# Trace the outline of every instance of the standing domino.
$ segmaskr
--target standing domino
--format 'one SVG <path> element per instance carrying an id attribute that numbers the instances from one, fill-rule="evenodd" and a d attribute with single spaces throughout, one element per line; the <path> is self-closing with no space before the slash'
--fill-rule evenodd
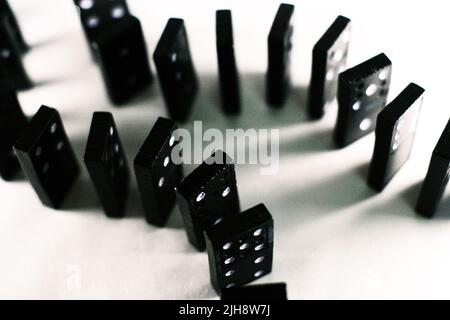
<path id="1" fill-rule="evenodd" d="M 84 161 L 88 170 L 89 174 L 99 196 L 101 202 L 107 216 L 112 217 L 122 217 L 125 213 L 129 184 L 129 171 L 124 152 L 112 114 L 108 112 L 95 112 L 92 119 L 91 126 L 85 152 Z"/>
<path id="2" fill-rule="evenodd" d="M 183 219 L 188 238 L 191 244 L 200 251 L 205 249 L 205 242 L 203 232 L 212 226 L 220 224 L 229 217 L 238 214 L 240 210 L 239 198 L 236 183 L 235 173 L 231 158 L 225 152 L 218 150 L 183 180 L 177 188 L 177 197 L 178 203 Z"/>
<path id="3" fill-rule="evenodd" d="M 383 109 L 378 115 L 375 132 L 376 136 L 374 151 L 369 171 L 368 182 L 371 187 L 378 191 L 382 191 L 389 182 L 409 158 L 413 144 L 423 98 L 424 89 L 415 84 L 410 84 L 400 95 Z"/>
<path id="4" fill-rule="evenodd" d="M 249 283 L 271 272 L 272 268 L 273 250 L 273 220 L 271 215 L 267 209 L 262 203 L 252 208 L 237 215 L 228 217 L 221 224 L 207 230 L 205 234 L 210 270 L 211 282 L 216 291 L 220 294 L 222 290 Z"/>
<path id="5" fill-rule="evenodd" d="M 132 16 L 128 16 L 123 18 L 114 25 L 106 29 L 97 35 L 93 46 L 99 61 L 100 66 L 108 94 L 113 103 L 119 105 L 126 102 L 151 84 L 152 78 L 145 41 L 141 25 L 138 19 Z"/>
<path id="6" fill-rule="evenodd" d="M 172 159 L 172 152 L 177 144 L 175 134 L 177 127 L 174 121 L 160 117 L 156 122 L 138 153 L 134 161 L 134 169 L 141 197 L 146 214 L 146 219 L 148 223 L 158 226 L 163 226 L 167 220 L 176 200 L 174 187 L 180 183 L 183 173 L 181 164 L 175 164 Z"/>
<path id="7" fill-rule="evenodd" d="M 9 31 L 18 48 L 21 53 L 25 53 L 28 49 L 28 45 L 27 45 L 20 28 L 16 18 L 7 0 L 0 0 L 0 14 L 3 18 L 1 27 Z"/>
<path id="8" fill-rule="evenodd" d="M 22 110 L 15 91 L 9 83 L 4 74 L 0 74 L 0 176 L 5 180 L 11 180 L 20 168 L 18 161 L 13 149 L 13 145 L 23 131 L 26 127 L 28 122 Z"/>
<path id="9" fill-rule="evenodd" d="M 310 117 L 314 119 L 318 119 L 322 118 L 326 111 L 326 107 L 335 100 L 337 95 L 338 79 L 339 73 L 345 70 L 348 52 L 351 28 L 351 23 L 349 19 L 339 15 L 334 22 L 316 44 L 313 49 L 311 80 L 309 89 L 308 112 Z"/>
<path id="10" fill-rule="evenodd" d="M 292 47 L 292 41 L 293 29 L 292 18 L 294 10 L 294 6 L 289 4 L 281 4 L 279 7 L 268 37 L 268 66 L 266 82 L 266 98 L 269 105 L 276 107 L 280 107 L 285 103 L 290 87 L 290 58 Z"/>
<path id="11" fill-rule="evenodd" d="M 28 76 L 22 61 L 22 53 L 19 44 L 12 31 L 4 27 L 8 22 L 9 20 L 8 16 L 0 15 L 0 65 L 14 89 L 19 90 L 29 89 L 32 85 L 32 83 Z"/>
<path id="12" fill-rule="evenodd" d="M 216 41 L 219 71 L 222 102 L 222 107 L 225 112 L 231 114 L 239 113 L 241 106 L 240 88 L 239 79 L 234 49 L 233 32 L 231 10 L 218 10 L 216 13 Z"/>
<path id="13" fill-rule="evenodd" d="M 54 208 L 59 207 L 78 176 L 80 169 L 74 153 L 65 132 L 61 119 L 57 110 L 46 106 L 42 106 L 33 118 L 18 141 L 14 145 L 18 158 L 24 172 L 30 181 L 40 199 L 44 205 Z"/>
<path id="14" fill-rule="evenodd" d="M 126 0 L 74 0 L 75 5 L 78 7 L 82 27 L 89 44 L 90 49 L 92 50 L 92 45 L 98 33 L 105 29 L 113 27 L 115 23 L 121 20 L 122 18 L 130 16 L 130 14 Z M 93 50 L 94 58 L 96 58 Z"/>
<path id="15" fill-rule="evenodd" d="M 83 27 L 90 36 L 94 36 L 94 32 L 104 27 L 107 27 L 125 17 L 130 15 L 130 14 L 126 0 L 74 0 L 75 5 L 79 8 L 81 21 Z"/>
<path id="16" fill-rule="evenodd" d="M 363 63 L 345 71 L 339 75 L 338 94 L 338 116 L 334 134 L 335 145 L 341 148 L 346 146 L 366 135 L 374 130 L 376 117 L 381 110 L 385 107 L 389 90 L 391 75 L 391 62 L 386 55 L 380 54 Z"/>
<path id="17" fill-rule="evenodd" d="M 198 80 L 191 57 L 188 40 L 187 33 L 182 19 L 170 18 L 158 43 L 153 56 L 155 62 L 162 91 L 170 116 L 177 121 L 183 121 L 187 119 L 195 99 L 198 89 Z"/>
<path id="18" fill-rule="evenodd" d="M 422 186 L 416 207 L 416 211 L 420 214 L 427 217 L 432 217 L 434 214 L 442 197 L 449 180 L 450 170 L 450 120 L 449 120 L 433 152 L 429 166 L 428 171 Z"/>

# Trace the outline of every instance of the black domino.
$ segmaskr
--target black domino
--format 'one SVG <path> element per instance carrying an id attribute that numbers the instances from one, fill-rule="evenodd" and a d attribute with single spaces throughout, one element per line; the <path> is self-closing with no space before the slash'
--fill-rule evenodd
<path id="1" fill-rule="evenodd" d="M 391 62 L 385 54 L 380 54 L 363 63 L 345 71 L 339 75 L 338 90 L 338 116 L 334 134 L 335 145 L 342 148 L 346 146 L 366 135 L 374 130 L 377 115 L 386 105 L 390 85 L 391 73 Z"/>
<path id="2" fill-rule="evenodd" d="M 232 287 L 227 289 L 223 289 L 221 295 L 221 300 L 226 301 L 283 301 L 287 300 L 287 288 L 286 283 L 270 283 L 268 284 L 251 285 L 240 287 Z"/>
<path id="3" fill-rule="evenodd" d="M 20 166 L 13 149 L 13 145 L 23 131 L 26 127 L 28 122 L 22 110 L 15 91 L 9 83 L 4 74 L 0 74 L 0 176 L 7 181 L 11 180 L 19 170 Z"/>
<path id="4" fill-rule="evenodd" d="M 94 41 L 94 49 L 98 58 L 99 63 L 108 94 L 113 103 L 119 105 L 124 103 L 135 96 L 150 85 L 152 81 L 152 76 L 144 37 L 141 25 L 138 19 L 132 16 L 127 16 L 97 35 Z"/>
<path id="5" fill-rule="evenodd" d="M 281 107 L 285 102 L 290 90 L 290 58 L 292 47 L 293 24 L 292 19 L 294 11 L 294 6 L 289 4 L 281 4 L 278 10 L 270 31 L 268 38 L 268 67 L 266 79 L 266 98 L 269 105 L 276 107 Z"/>
<path id="6" fill-rule="evenodd" d="M 416 211 L 420 214 L 427 217 L 432 217 L 435 213 L 449 180 L 450 170 L 450 120 L 449 120 L 432 154 L 427 174 L 421 188 L 420 194 L 416 206 Z"/>
<path id="7" fill-rule="evenodd" d="M 130 176 L 125 154 L 112 114 L 108 112 L 95 112 L 93 116 L 84 157 L 84 161 L 101 202 L 107 216 L 115 218 L 124 216 L 128 195 L 129 184 Z"/>
<path id="8" fill-rule="evenodd" d="M 203 232 L 212 226 L 220 224 L 228 217 L 238 214 L 240 210 L 239 198 L 237 189 L 234 165 L 230 157 L 220 150 L 218 150 L 209 158 L 198 167 L 181 182 L 176 191 L 178 204 L 184 223 L 188 238 L 191 244 L 199 250 L 205 250 L 205 243 Z"/>
<path id="9" fill-rule="evenodd" d="M 308 107 L 308 113 L 311 118 L 316 119 L 322 118 L 326 111 L 326 107 L 332 103 L 337 97 L 338 77 L 339 73 L 345 70 L 348 52 L 351 28 L 351 21 L 347 18 L 339 15 L 333 23 L 315 45 L 313 49 L 311 80 L 309 88 Z"/>
<path id="10" fill-rule="evenodd" d="M 126 17 L 130 16 L 130 14 L 126 0 L 74 0 L 75 4 L 78 8 L 82 26 L 91 48 L 93 42 L 99 33 L 106 29 L 110 28 L 117 22 Z"/>
<path id="11" fill-rule="evenodd" d="M 163 226 L 166 222 L 173 208 L 176 200 L 174 187 L 180 183 L 183 173 L 181 163 L 174 163 L 171 154 L 177 144 L 176 131 L 177 127 L 174 121 L 160 117 L 156 122 L 139 151 L 134 161 L 134 169 L 139 189 L 146 214 L 146 219 L 148 223 L 158 226 Z"/>
<path id="12" fill-rule="evenodd" d="M 119 20 L 130 15 L 130 12 L 126 0 L 74 0 L 75 5 L 79 8 L 81 20 L 83 28 L 89 32 L 98 30 L 104 27 L 107 27 Z"/>
<path id="13" fill-rule="evenodd" d="M 235 55 L 234 48 L 233 31 L 231 10 L 218 10 L 216 13 L 216 42 L 218 61 L 218 65 L 220 81 L 221 96 L 222 100 L 222 108 L 225 113 L 234 114 L 239 113 L 241 106 L 240 87 L 239 78 Z"/>
<path id="14" fill-rule="evenodd" d="M 385 187 L 410 157 L 423 98 L 424 89 L 415 84 L 409 84 L 400 94 L 400 95 L 389 104 L 380 112 L 377 118 L 375 134 L 376 135 L 375 146 L 369 171 L 368 182 L 373 189 L 380 191 Z"/>
<path id="15" fill-rule="evenodd" d="M 198 89 L 198 80 L 191 57 L 188 40 L 187 33 L 182 19 L 170 18 L 158 43 L 153 56 L 157 70 L 160 84 L 164 98 L 169 114 L 174 120 L 181 121 L 186 120 L 192 108 Z"/>
<path id="16" fill-rule="evenodd" d="M 273 237 L 274 229 L 273 220 L 271 214 L 263 204 L 260 204 L 238 215 L 227 217 L 222 223 L 207 230 L 205 235 L 210 271 L 211 282 L 216 291 L 220 294 L 224 288 L 225 289 L 244 285 L 258 279 L 271 272 L 272 268 L 273 252 Z"/>
<path id="17" fill-rule="evenodd" d="M 33 118 L 19 139 L 14 146 L 17 155 L 22 168 L 43 204 L 53 208 L 58 208 L 74 183 L 79 174 L 80 169 L 74 153 L 65 132 L 61 119 L 57 110 L 46 106 L 42 106 Z"/>
<path id="18" fill-rule="evenodd" d="M 0 14 L 3 18 L 2 19 L 2 23 L 1 28 L 5 28 L 11 35 L 15 42 L 19 52 L 24 53 L 28 51 L 29 47 L 26 42 L 24 38 L 21 30 L 14 13 L 9 4 L 7 0 L 2 0 L 0 3 Z"/>
<path id="19" fill-rule="evenodd" d="M 29 89 L 32 85 L 32 83 L 27 73 L 22 60 L 22 53 L 18 43 L 13 33 L 4 26 L 10 18 L 4 15 L 0 17 L 0 66 L 4 71 L 14 89 L 19 90 Z"/>

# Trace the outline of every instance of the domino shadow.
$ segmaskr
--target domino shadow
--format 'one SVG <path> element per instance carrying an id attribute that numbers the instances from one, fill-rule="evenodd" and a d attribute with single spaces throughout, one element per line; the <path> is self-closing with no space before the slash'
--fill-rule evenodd
<path id="1" fill-rule="evenodd" d="M 149 100 L 152 101 L 152 100 L 160 95 L 160 91 L 158 82 L 157 77 L 155 74 L 153 80 L 149 86 L 138 93 L 128 101 L 125 105 L 121 106 L 118 106 L 118 108 L 127 108 L 131 106 L 135 106 L 144 107 L 148 108 L 148 104 Z"/>
<path id="2" fill-rule="evenodd" d="M 369 171 L 370 165 L 370 163 L 368 162 L 363 164 L 359 167 L 358 166 L 357 172 L 362 180 L 367 183 Z"/>
<path id="3" fill-rule="evenodd" d="M 101 213 L 102 211 L 100 201 L 86 169 L 83 160 L 85 141 L 82 137 L 71 137 L 70 141 L 78 162 L 80 170 L 80 174 L 72 187 L 69 191 L 61 206 L 61 210 L 68 211 L 73 211 L 85 213 Z"/>
<path id="4" fill-rule="evenodd" d="M 400 193 L 400 196 L 405 202 L 412 211 L 415 212 L 415 208 L 420 191 L 420 190 L 422 183 L 421 181 L 418 182 L 408 187 Z"/>
<path id="5" fill-rule="evenodd" d="M 344 171 L 321 181 L 315 185 L 311 186 L 306 186 L 299 194 L 302 203 L 311 207 L 325 209 L 326 211 L 333 210 L 338 210 L 361 202 L 378 194 L 370 188 L 365 182 L 360 180 L 357 170 L 361 170 L 361 166 L 349 169 L 351 171 Z"/>
<path id="6" fill-rule="evenodd" d="M 401 193 L 390 193 L 381 195 L 370 204 L 370 207 L 365 207 L 350 213 L 350 220 L 345 221 L 345 227 L 347 231 L 355 227 L 360 228 L 367 228 L 371 229 L 375 226 L 383 226 L 383 228 L 386 232 L 386 235 L 382 235 L 381 237 L 391 236 L 396 233 L 396 229 L 398 225 L 403 225 L 406 221 L 418 225 L 428 225 L 431 221 L 416 214 L 413 208 L 401 197 Z"/>
<path id="7" fill-rule="evenodd" d="M 199 80 L 200 84 L 199 93 L 188 121 L 202 120 L 206 126 L 219 129 L 234 128 L 278 128 L 306 121 L 306 117 L 302 113 L 298 97 L 304 95 L 305 88 L 294 88 L 288 100 L 284 106 L 278 109 L 272 108 L 268 106 L 265 100 L 265 77 L 263 73 L 248 73 L 240 75 L 241 95 L 241 112 L 236 115 L 225 115 L 222 110 L 221 105 L 221 98 L 218 75 L 216 74 L 203 74 L 199 76 Z"/>
<path id="8" fill-rule="evenodd" d="M 317 153 L 330 151 L 334 150 L 331 139 L 331 132 L 329 128 L 323 127 L 310 127 L 306 125 L 299 125 L 289 128 L 285 128 L 281 130 L 280 145 L 280 155 L 306 153 Z"/>
<path id="9" fill-rule="evenodd" d="M 446 195 L 448 196 L 444 196 L 439 205 L 435 216 L 435 219 L 440 220 L 446 220 L 446 221 L 450 220 L 450 196 Z"/>
<path id="10" fill-rule="evenodd" d="M 61 81 L 77 75 L 84 70 L 92 62 L 88 49 L 84 44 L 83 34 L 77 31 L 74 31 L 54 39 L 48 43 L 42 43 L 38 45 L 33 45 L 31 49 L 24 57 L 24 62 L 27 71 L 35 86 L 45 85 L 51 83 Z"/>
<path id="11" fill-rule="evenodd" d="M 183 229 L 184 231 L 184 225 L 181 214 L 180 212 L 177 204 L 176 203 L 171 213 L 165 226 L 164 225 L 165 228 L 174 229 Z"/>
<path id="12" fill-rule="evenodd" d="M 127 205 L 126 206 L 124 218 L 139 219 L 144 219 L 144 212 L 140 197 L 140 194 L 136 183 L 134 179 L 134 172 L 130 169 L 130 185 L 128 191 Z"/>
<path id="13" fill-rule="evenodd" d="M 125 215 L 124 218 L 127 219 L 142 219 L 145 224 L 145 211 L 142 203 L 141 196 L 140 192 L 136 183 L 134 173 L 134 169 L 130 166 L 130 184 Z M 180 212 L 179 211 L 176 202 L 173 210 L 172 210 L 166 223 L 163 228 L 168 229 L 184 229 L 184 226 Z M 152 225 L 146 224 L 150 227 Z"/>
<path id="14" fill-rule="evenodd" d="M 440 204 L 433 218 L 428 218 L 421 215 L 416 212 L 415 208 L 417 200 L 421 187 L 422 182 L 418 182 L 396 193 L 390 192 L 386 190 L 382 192 L 387 193 L 387 197 L 383 195 L 380 199 L 377 204 L 373 206 L 366 212 L 364 216 L 360 216 L 361 219 L 370 220 L 374 220 L 379 219 L 385 221 L 385 219 L 394 217 L 404 219 L 414 220 L 420 223 L 428 224 L 429 223 L 434 223 L 445 220 L 447 223 L 450 218 L 450 197 L 444 198 Z"/>
<path id="15" fill-rule="evenodd" d="M 310 221 L 331 215 L 335 212 L 360 204 L 364 201 L 376 195 L 377 194 L 362 181 L 357 173 L 357 169 L 353 168 L 352 169 L 343 171 L 336 175 L 327 177 L 308 185 L 303 185 L 296 187 L 290 186 L 290 190 L 285 190 L 266 196 L 266 201 L 270 206 L 279 227 L 285 229 Z"/>
<path id="16" fill-rule="evenodd" d="M 265 74 L 248 73 L 250 74 L 245 74 L 241 77 L 242 93 L 242 102 L 243 108 L 242 117 L 238 120 L 242 127 L 255 127 L 271 129 L 272 128 L 283 128 L 301 125 L 309 122 L 305 111 L 307 88 L 303 86 L 295 86 L 291 88 L 291 91 L 284 105 L 278 108 L 275 108 L 268 105 L 265 98 L 266 94 Z"/>
<path id="17" fill-rule="evenodd" d="M 250 129 L 280 129 L 280 153 L 302 153 L 327 151 L 333 149 L 331 131 L 333 124 L 333 114 L 322 121 L 310 121 L 306 109 L 308 88 L 304 86 L 294 86 L 285 105 L 277 109 L 269 106 L 265 99 L 265 73 L 245 73 L 240 76 L 241 92 L 241 112 L 236 115 L 227 115 L 223 113 L 221 106 L 221 96 L 218 76 L 214 74 L 204 74 L 199 77 L 200 85 L 199 93 L 188 121 L 179 125 L 189 130 L 193 130 L 193 121 L 201 120 L 203 129 L 214 128 L 222 131 L 233 128 Z"/>
<path id="18" fill-rule="evenodd" d="M 80 166 L 82 171 L 80 176 L 75 182 L 65 199 L 61 207 L 61 210 L 68 211 L 74 211 L 84 213 L 102 214 L 101 204 L 96 192 L 92 183 L 89 176 L 84 168 L 84 164 L 80 162 Z"/>
<path id="19" fill-rule="evenodd" d="M 264 202 L 268 205 L 277 223 L 277 228 L 285 230 L 305 223 L 311 221 L 331 216 L 341 210 L 358 205 L 377 194 L 361 181 L 354 168 L 343 171 L 333 176 L 326 176 L 316 181 L 297 183 L 286 185 L 282 183 L 271 183 L 271 189 L 276 189 L 278 192 L 264 192 L 259 189 L 241 196 L 251 203 Z"/>

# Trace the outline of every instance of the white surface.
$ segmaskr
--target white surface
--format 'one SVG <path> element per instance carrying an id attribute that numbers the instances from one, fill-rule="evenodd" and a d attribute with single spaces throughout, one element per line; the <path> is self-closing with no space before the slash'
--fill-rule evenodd
<path id="1" fill-rule="evenodd" d="M 268 111 L 263 98 L 267 54 L 266 38 L 279 3 L 275 1 L 167 1 L 129 0 L 132 12 L 141 19 L 151 55 L 169 16 L 185 18 L 195 65 L 201 78 L 201 91 L 190 120 L 204 119 L 204 126 L 221 128 L 230 127 L 281 128 L 281 169 L 276 176 L 261 176 L 256 166 L 237 166 L 237 181 L 243 210 L 264 201 L 275 218 L 275 244 L 273 273 L 258 282 L 287 281 L 290 299 L 330 298 L 450 298 L 450 219 L 444 214 L 450 207 L 448 191 L 438 217 L 429 221 L 417 217 L 412 209 L 418 190 L 417 183 L 424 177 L 432 150 L 450 115 L 448 103 L 449 49 L 446 32 L 450 29 L 446 1 L 298 1 L 296 7 L 292 69 L 294 89 L 288 104 L 279 112 Z M 133 176 L 127 219 L 108 220 L 102 212 L 84 167 L 83 173 L 62 210 L 56 211 L 43 207 L 29 184 L 22 179 L 11 183 L 0 182 L 0 298 L 94 298 L 207 299 L 216 297 L 210 285 L 206 253 L 198 253 L 188 244 L 178 211 L 174 212 L 166 228 L 158 229 L 145 224 Z M 312 46 L 338 14 L 352 18 L 353 27 L 349 65 L 355 65 L 383 51 L 393 60 L 393 75 L 390 100 L 412 80 L 427 90 L 413 157 L 382 194 L 375 194 L 365 185 L 365 173 L 373 149 L 373 134 L 342 151 L 331 148 L 331 134 L 336 114 L 335 109 L 321 122 L 309 122 L 305 114 L 305 87 L 309 81 Z M 157 116 L 166 114 L 158 85 L 122 109 L 112 108 L 106 97 L 98 69 L 91 61 L 73 4 L 71 0 L 11 0 L 27 40 L 33 46 L 25 61 L 29 73 L 38 84 L 33 90 L 20 93 L 20 100 L 27 114 L 32 115 L 42 103 L 58 108 L 80 161 L 82 156 L 93 110 L 113 111 L 130 163 Z M 245 111 L 235 119 L 225 118 L 219 108 L 217 96 L 214 11 L 220 8 L 232 8 L 237 59 L 242 77 Z"/>

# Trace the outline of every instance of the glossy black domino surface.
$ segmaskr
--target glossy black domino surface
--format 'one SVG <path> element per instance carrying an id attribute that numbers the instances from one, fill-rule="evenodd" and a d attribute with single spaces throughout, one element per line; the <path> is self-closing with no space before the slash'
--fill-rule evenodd
<path id="1" fill-rule="evenodd" d="M 4 26 L 8 24 L 9 18 L 4 15 L 0 15 L 0 68 L 3 70 L 14 89 L 19 90 L 24 90 L 32 87 L 32 83 L 25 69 L 22 59 L 22 52 L 19 43 L 15 37 L 13 32 Z"/>
<path id="2" fill-rule="evenodd" d="M 338 79 L 339 73 L 345 70 L 347 60 L 351 28 L 351 23 L 350 19 L 339 15 L 315 45 L 313 49 L 311 79 L 309 88 L 308 105 L 308 114 L 313 119 L 318 119 L 322 118 L 326 111 L 326 107 L 334 101 L 337 95 Z"/>
<path id="3" fill-rule="evenodd" d="M 446 126 L 432 154 L 427 174 L 422 185 L 416 207 L 416 211 L 420 214 L 427 217 L 432 217 L 435 213 L 449 180 L 450 168 L 450 120 Z"/>
<path id="4" fill-rule="evenodd" d="M 5 17 L 2 19 L 2 23 L 1 28 L 5 28 L 9 32 L 16 43 L 17 47 L 22 54 L 28 51 L 29 47 L 26 42 L 23 35 L 17 20 L 13 11 L 7 0 L 0 0 L 0 16 Z"/>
<path id="5" fill-rule="evenodd" d="M 269 105 L 275 107 L 281 107 L 285 102 L 289 93 L 291 84 L 290 73 L 290 65 L 292 45 L 293 25 L 292 17 L 294 12 L 294 6 L 289 4 L 281 4 L 279 7 L 268 37 L 268 66 L 266 78 L 266 100 Z"/>
<path id="6" fill-rule="evenodd" d="M 134 168 L 139 190 L 146 215 L 146 219 L 148 223 L 158 226 L 164 226 L 176 202 L 175 188 L 181 181 L 183 174 L 182 164 L 174 162 L 172 158 L 172 152 L 178 143 L 176 137 L 176 123 L 172 120 L 159 117 L 144 142 L 134 160 Z"/>
<path id="7" fill-rule="evenodd" d="M 23 112 L 17 97 L 16 91 L 11 86 L 4 73 L 0 72 L 0 175 L 4 180 L 8 181 L 14 178 L 14 177 L 19 170 L 20 166 L 14 151 L 13 146 L 15 142 L 20 136 L 29 122 Z"/>
<path id="8" fill-rule="evenodd" d="M 216 291 L 220 294 L 223 289 L 241 286 L 251 282 L 271 272 L 272 268 L 273 252 L 273 238 L 274 226 L 271 214 L 263 204 L 258 205 L 239 214 L 228 217 L 220 224 L 219 224 L 205 231 L 205 237 L 209 261 L 211 282 Z"/>
<path id="9" fill-rule="evenodd" d="M 124 216 L 128 196 L 130 176 L 125 154 L 112 114 L 108 112 L 94 112 L 92 120 L 84 157 L 84 161 L 103 207 L 106 215 L 110 217 L 120 217 Z"/>
<path id="10" fill-rule="evenodd" d="M 57 110 L 46 106 L 42 106 L 33 118 L 19 139 L 14 146 L 18 158 L 23 170 L 43 204 L 50 207 L 55 208 L 59 207 L 79 175 L 80 169 L 77 161 L 64 129 L 61 119 Z"/>
<path id="11" fill-rule="evenodd" d="M 240 211 L 240 207 L 234 167 L 231 158 L 222 151 L 217 151 L 183 180 L 177 188 L 177 200 L 183 219 L 188 238 L 191 244 L 199 250 L 205 250 L 205 244 L 203 232 L 212 226 L 220 224 L 228 217 L 238 214 Z"/>
<path id="12" fill-rule="evenodd" d="M 73 0 L 78 9 L 82 27 L 95 60 L 96 59 L 95 52 L 93 49 L 92 44 L 99 33 L 106 29 L 114 27 L 115 24 L 125 18 L 130 16 L 130 12 L 126 0 Z"/>
<path id="13" fill-rule="evenodd" d="M 128 16 L 123 18 L 113 26 L 96 35 L 94 43 L 94 48 L 102 73 L 108 95 L 114 104 L 120 105 L 125 103 L 140 93 L 152 83 L 152 76 L 144 37 L 141 25 L 138 19 L 132 16 Z"/>
<path id="14" fill-rule="evenodd" d="M 239 113 L 241 107 L 240 84 L 238 71 L 236 62 L 233 36 L 232 17 L 230 10 L 218 10 L 216 13 L 216 41 L 218 64 L 222 103 L 222 108 L 225 113 L 234 114 Z"/>
<path id="15" fill-rule="evenodd" d="M 352 68 L 345 71 L 339 75 L 338 90 L 338 114 L 336 126 L 334 132 L 334 141 L 337 147 L 344 147 L 356 141 L 374 130 L 376 121 L 378 114 L 386 105 L 390 85 L 391 73 L 391 62 L 385 54 L 380 54 Z"/>
<path id="16" fill-rule="evenodd" d="M 177 121 L 182 121 L 186 120 L 190 113 L 198 90 L 198 80 L 191 56 L 187 34 L 183 19 L 171 18 L 168 21 L 155 50 L 153 56 L 157 71 L 160 84 L 164 98 L 170 117 Z"/>
<path id="17" fill-rule="evenodd" d="M 374 150 L 370 166 L 368 180 L 369 185 L 377 191 L 381 191 L 389 182 L 406 162 L 409 159 L 413 145 L 417 125 L 420 113 L 424 91 L 426 90 L 415 84 L 410 84 L 390 103 L 378 114 L 375 133 L 376 137 Z"/>

